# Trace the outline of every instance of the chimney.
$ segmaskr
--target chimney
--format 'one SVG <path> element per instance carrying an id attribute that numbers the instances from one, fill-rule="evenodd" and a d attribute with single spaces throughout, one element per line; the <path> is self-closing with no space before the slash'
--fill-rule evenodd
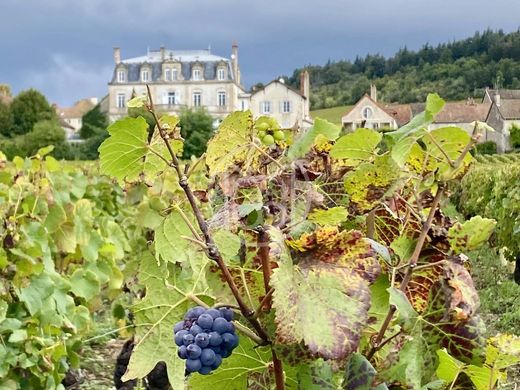
<path id="1" fill-rule="evenodd" d="M 113 52 L 114 61 L 116 65 L 120 63 L 121 61 L 121 52 L 119 47 L 114 47 Z"/>
<path id="2" fill-rule="evenodd" d="M 370 95 L 371 99 L 375 102 L 377 102 L 377 89 L 375 85 L 373 84 L 371 84 L 370 87 Z"/>
<path id="3" fill-rule="evenodd" d="M 232 46 L 231 63 L 232 67 L 233 75 L 235 79 L 236 83 L 240 85 L 241 81 L 240 79 L 240 75 L 238 63 L 238 45 L 236 41 L 233 41 Z"/>
<path id="4" fill-rule="evenodd" d="M 162 46 L 160 48 L 161 61 L 164 61 L 165 59 L 165 48 L 166 47 Z"/>
<path id="5" fill-rule="evenodd" d="M 500 107 L 501 103 L 500 95 L 498 91 L 499 90 L 497 90 L 494 97 L 495 103 L 497 107 Z"/>
<path id="6" fill-rule="evenodd" d="M 310 119 L 310 78 L 309 73 L 306 69 L 301 72 L 300 77 L 300 90 L 301 94 L 305 97 L 304 106 L 303 119 L 306 120 L 306 119 Z"/>

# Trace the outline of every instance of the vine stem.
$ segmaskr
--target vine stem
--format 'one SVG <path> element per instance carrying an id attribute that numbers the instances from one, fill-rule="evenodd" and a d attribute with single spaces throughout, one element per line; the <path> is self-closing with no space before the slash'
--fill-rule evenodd
<path id="1" fill-rule="evenodd" d="M 195 197 L 188 183 L 187 176 L 182 172 L 179 161 L 169 141 L 169 135 L 164 131 L 155 111 L 151 91 L 149 85 L 146 85 L 149 102 L 147 106 L 148 111 L 152 114 L 156 123 L 159 133 L 167 148 L 172 160 L 169 165 L 175 169 L 178 175 L 179 184 L 186 196 L 195 216 L 207 248 L 206 253 L 208 257 L 216 262 L 238 305 L 242 314 L 248 321 L 254 329 L 262 341 L 261 345 L 266 345 L 270 343 L 269 337 L 260 323 L 254 316 L 254 311 L 246 304 L 239 291 L 230 272 L 223 259 L 222 256 L 211 235 L 207 224 L 198 205 Z"/>
<path id="2" fill-rule="evenodd" d="M 269 308 L 271 307 L 271 296 L 273 291 L 274 291 L 270 285 L 270 279 L 272 271 L 269 256 L 269 241 L 270 243 L 269 235 L 264 226 L 259 227 L 257 240 L 258 254 L 261 260 L 266 297 L 262 301 L 260 308 L 260 311 L 263 305 Z M 279 360 L 272 345 L 271 347 L 272 358 L 275 380 L 276 390 L 285 390 L 285 385 L 282 361 Z"/>
<path id="3" fill-rule="evenodd" d="M 443 184 L 440 183 L 436 194 L 433 201 L 427 218 L 423 225 L 421 232 L 414 250 L 408 262 L 408 267 L 405 275 L 401 283 L 400 288 L 401 291 L 405 292 L 408 284 L 416 267 L 420 254 L 429 231 L 437 208 L 439 204 L 445 189 Z M 396 311 L 396 306 L 391 305 L 384 321 L 371 349 L 370 350 L 367 355 L 367 359 L 371 359 L 374 355 L 382 346 L 382 341 L 390 323 L 391 322 Z"/>

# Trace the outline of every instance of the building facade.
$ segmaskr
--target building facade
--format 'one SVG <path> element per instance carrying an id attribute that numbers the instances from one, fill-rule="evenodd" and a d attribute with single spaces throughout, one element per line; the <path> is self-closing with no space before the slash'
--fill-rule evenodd
<path id="1" fill-rule="evenodd" d="M 172 114 L 179 114 L 185 108 L 194 109 L 203 108 L 218 121 L 234 111 L 250 109 L 256 117 L 266 114 L 276 117 L 280 122 L 291 126 L 295 124 L 301 125 L 310 121 L 308 97 L 308 74 L 307 71 L 307 90 L 298 91 L 278 81 L 272 82 L 260 90 L 249 92 L 242 87 L 240 68 L 238 62 L 238 45 L 233 42 L 230 59 L 213 54 L 208 50 L 169 50 L 163 47 L 155 51 L 149 51 L 146 56 L 122 59 L 120 48 L 114 48 L 114 70 L 112 78 L 108 85 L 108 117 L 111 122 L 127 115 L 127 102 L 134 96 L 145 94 L 147 84 L 150 88 L 156 110 Z"/>

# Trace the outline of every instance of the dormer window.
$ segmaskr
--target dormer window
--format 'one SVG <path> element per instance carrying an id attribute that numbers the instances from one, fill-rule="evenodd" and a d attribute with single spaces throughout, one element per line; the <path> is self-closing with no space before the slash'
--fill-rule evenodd
<path id="1" fill-rule="evenodd" d="M 202 80 L 201 79 L 201 70 L 199 69 L 194 69 L 192 75 L 192 79 L 196 81 Z"/>
<path id="2" fill-rule="evenodd" d="M 145 69 L 141 71 L 141 81 L 144 82 L 148 82 L 149 80 L 149 70 L 147 69 Z"/>
<path id="3" fill-rule="evenodd" d="M 121 83 L 126 81 L 126 74 L 125 70 L 121 70 L 123 69 L 117 71 L 117 81 Z"/>
<path id="4" fill-rule="evenodd" d="M 221 81 L 225 80 L 226 74 L 226 72 L 224 68 L 219 68 L 217 71 L 217 78 L 220 82 Z"/>
<path id="5" fill-rule="evenodd" d="M 166 70 L 165 68 L 165 72 L 164 77 L 165 81 L 171 81 L 171 71 L 168 67 Z"/>
<path id="6" fill-rule="evenodd" d="M 178 70 L 179 69 L 176 68 L 172 69 L 172 80 L 178 80 Z"/>

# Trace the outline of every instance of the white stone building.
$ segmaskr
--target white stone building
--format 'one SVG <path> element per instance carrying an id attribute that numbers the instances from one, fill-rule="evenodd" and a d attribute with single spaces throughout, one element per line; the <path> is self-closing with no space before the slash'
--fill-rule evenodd
<path id="1" fill-rule="evenodd" d="M 146 94 L 146 85 L 150 86 L 155 107 L 160 111 L 172 114 L 178 114 L 185 108 L 195 109 L 202 106 L 218 121 L 234 111 L 250 109 L 256 117 L 263 115 L 273 116 L 284 126 L 307 126 L 310 122 L 308 93 L 309 94 L 308 72 L 303 72 L 305 78 L 302 83 L 302 90 L 298 91 L 279 81 L 273 81 L 261 89 L 248 93 L 242 85 L 238 57 L 238 45 L 234 42 L 230 59 L 212 54 L 210 50 L 169 50 L 162 47 L 158 50 L 149 52 L 144 56 L 126 59 L 121 59 L 121 52 L 119 48 L 114 48 L 114 58 L 115 66 L 112 79 L 109 83 L 108 108 L 109 121 L 113 121 L 127 115 L 127 101 L 134 95 Z"/>

